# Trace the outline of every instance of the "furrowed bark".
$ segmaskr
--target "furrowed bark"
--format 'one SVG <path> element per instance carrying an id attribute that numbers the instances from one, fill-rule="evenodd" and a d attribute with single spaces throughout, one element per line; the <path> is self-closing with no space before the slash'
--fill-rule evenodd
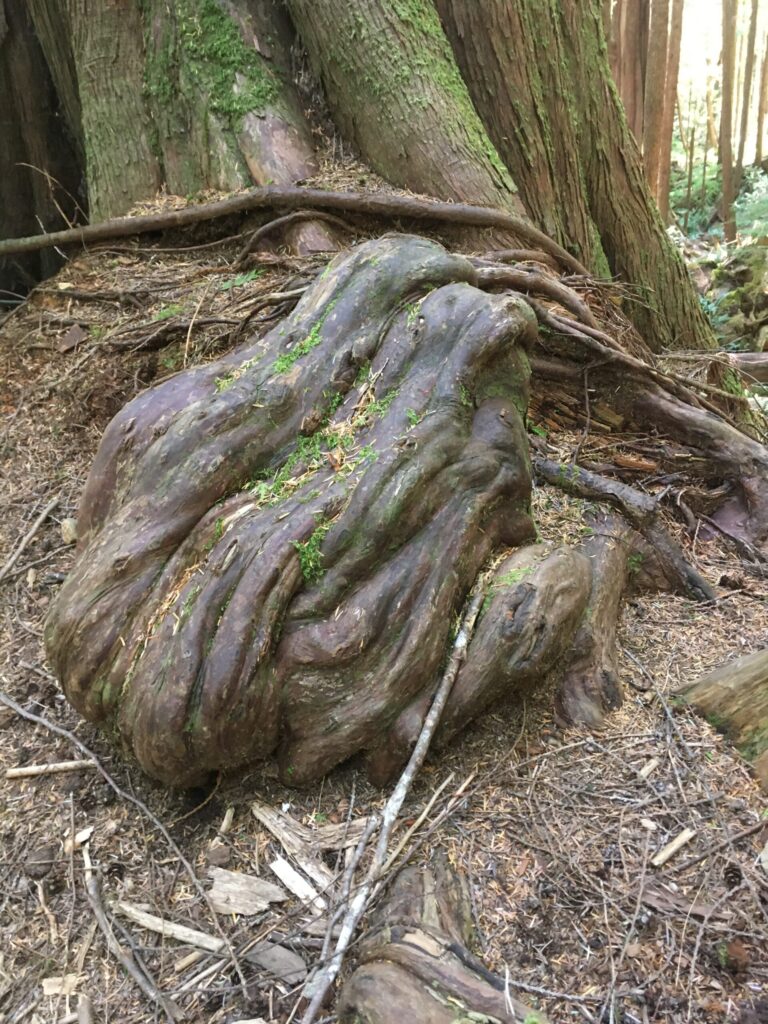
<path id="1" fill-rule="evenodd" d="M 322 5 L 310 0 L 288 0 L 288 9 L 323 83 L 329 106 L 342 135 L 356 145 L 366 162 L 394 185 L 448 200 L 489 204 L 525 216 L 514 183 L 478 117 L 431 2 L 408 0 L 395 4 L 374 0 L 363 7 L 354 0 L 330 0 Z M 496 236 L 508 244 L 516 237 L 512 234 Z"/>

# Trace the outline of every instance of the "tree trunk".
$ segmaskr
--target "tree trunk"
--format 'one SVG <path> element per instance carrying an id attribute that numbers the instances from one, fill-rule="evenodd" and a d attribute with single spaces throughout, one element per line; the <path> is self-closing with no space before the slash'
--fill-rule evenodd
<path id="1" fill-rule="evenodd" d="M 138 200 L 153 196 L 162 182 L 161 166 L 152 146 L 150 113 L 144 101 L 143 90 L 144 57 L 142 20 L 137 0 L 66 0 L 66 8 L 71 28 L 72 51 L 77 69 L 91 218 L 98 219 L 125 212 Z"/>
<path id="2" fill-rule="evenodd" d="M 756 126 L 756 132 L 755 165 L 760 166 L 763 159 L 763 145 L 766 115 L 768 111 L 768 34 L 767 32 L 763 48 L 763 54 L 761 66 L 758 104 Z"/>
<path id="3" fill-rule="evenodd" d="M 756 652 L 720 666 L 679 691 L 682 696 L 710 721 L 713 726 L 726 735 L 752 764 L 764 789 L 768 792 L 768 649 Z"/>
<path id="4" fill-rule="evenodd" d="M 311 0 L 287 0 L 294 22 L 323 83 L 334 120 L 344 136 L 356 145 L 365 160 L 393 185 L 442 198 L 496 206 L 525 215 L 513 181 L 476 114 L 431 2 L 391 4 L 382 0 L 372 0 L 363 7 L 355 0 L 329 0 L 321 5 Z"/>
<path id="5" fill-rule="evenodd" d="M 539 182 L 529 198 L 527 187 L 521 194 L 536 222 L 538 192 L 572 203 L 587 201 L 589 208 L 581 217 L 582 245 L 591 245 L 583 234 L 593 223 L 599 234 L 600 249 L 592 241 L 593 269 L 600 272 L 599 255 L 605 252 L 611 272 L 641 287 L 644 301 L 628 304 L 628 312 L 651 348 L 715 348 L 715 338 L 692 290 L 680 256 L 669 241 L 643 178 L 641 161 L 615 93 L 608 65 L 599 4 L 552 3 L 548 20 L 537 18 L 537 2 L 504 0 L 493 6 L 498 26 L 482 5 L 440 0 L 438 6 L 479 111 L 519 180 Z M 499 40 L 500 26 L 511 22 L 526 40 L 534 36 L 526 68 L 536 61 L 535 72 L 529 71 L 526 86 L 514 59 L 511 36 L 506 47 Z M 572 114 L 574 109 L 582 113 L 575 132 Z M 590 123 L 590 132 L 577 130 L 582 123 Z M 561 181 L 565 173 L 577 180 Z"/>
<path id="6" fill-rule="evenodd" d="M 88 159 L 88 177 L 94 220 L 126 212 L 137 200 L 151 197 L 162 184 L 173 193 L 184 195 L 208 188 L 228 191 L 254 184 L 292 184 L 317 172 L 310 132 L 290 77 L 291 26 L 279 0 L 264 0 L 256 5 L 246 0 L 181 0 L 172 6 L 160 0 L 98 3 L 88 0 L 66 0 L 82 114 L 82 134 Z M 72 96 L 67 56 L 56 49 L 56 35 L 63 27 L 43 0 L 34 0 L 37 23 L 66 96 Z M 307 222 L 290 227 L 289 238 L 298 251 L 335 248 L 334 234 L 325 224 Z M 70 102 L 71 117 L 77 116 L 74 102 Z"/>
<path id="7" fill-rule="evenodd" d="M 628 124 L 639 146 L 642 142 L 644 124 L 643 119 L 644 112 L 650 5 L 649 0 L 628 0 L 615 5 L 612 33 L 612 50 L 611 69 L 625 110 Z"/>
<path id="8" fill-rule="evenodd" d="M 669 29 L 669 0 L 652 0 L 651 8 L 648 56 L 644 110 L 643 155 L 645 171 L 652 195 L 658 202 L 659 190 L 659 172 L 661 164 L 663 148 L 663 130 L 666 89 L 666 78 Z"/>
<path id="9" fill-rule="evenodd" d="M 716 151 L 719 159 L 719 139 L 716 124 L 714 108 L 713 85 L 713 81 L 708 75 L 707 79 L 706 94 L 707 130 L 707 136 L 708 146 Z"/>
<path id="10" fill-rule="evenodd" d="M 66 131 L 46 63 L 24 5 L 0 1 L 0 93 L 3 97 L 2 133 L 0 139 L 0 234 L 6 236 L 29 231 L 54 230 L 62 226 L 62 216 L 75 221 L 81 177 L 75 150 Z M 49 251 L 28 256 L 4 259 L 0 265 L 0 288 L 23 295 L 43 275 L 51 274 L 62 264 L 58 253 Z"/>
<path id="11" fill-rule="evenodd" d="M 553 18 L 551 31 L 547 31 L 537 3 L 504 1 L 489 5 L 466 3 L 461 0 L 436 0 L 437 9 L 472 99 L 499 154 L 519 184 L 521 198 L 534 223 L 572 251 L 587 267 L 610 274 L 590 212 L 579 156 L 577 122 L 570 117 L 563 101 L 572 90 L 559 31 Z"/>
<path id="12" fill-rule="evenodd" d="M 666 66 L 663 116 L 661 132 L 661 149 L 658 176 L 657 201 L 662 218 L 665 223 L 669 223 L 669 190 L 671 157 L 674 122 L 674 115 L 677 92 L 684 9 L 684 0 L 672 0 L 672 10 Z M 685 142 L 681 124 L 681 137 L 685 148 Z M 692 150 L 689 157 L 692 164 L 693 156 Z"/>
<path id="13" fill-rule="evenodd" d="M 742 101 L 735 176 L 735 187 L 737 192 L 740 186 L 742 175 L 746 140 L 754 71 L 756 37 L 758 13 L 758 0 L 752 0 L 751 13 L 744 66 Z"/>
<path id="14" fill-rule="evenodd" d="M 732 142 L 732 116 L 734 89 L 735 37 L 736 29 L 737 0 L 722 0 L 723 49 L 722 57 L 721 116 L 720 122 L 719 147 L 722 175 L 722 204 L 721 211 L 725 241 L 735 241 L 736 231 L 732 210 L 734 195 Z"/>

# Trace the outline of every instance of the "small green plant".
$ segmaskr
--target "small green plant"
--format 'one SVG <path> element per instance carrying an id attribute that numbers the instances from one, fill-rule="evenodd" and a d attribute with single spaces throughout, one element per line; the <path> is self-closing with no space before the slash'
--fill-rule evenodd
<path id="1" fill-rule="evenodd" d="M 294 546 L 298 552 L 301 571 L 303 577 L 307 583 L 313 583 L 320 579 L 323 573 L 323 558 L 321 548 L 322 542 L 330 527 L 330 523 L 320 523 L 305 542 L 294 541 Z"/>
<path id="2" fill-rule="evenodd" d="M 512 569 L 502 575 L 493 584 L 491 589 L 495 591 L 505 587 L 511 586 L 519 582 L 533 572 L 534 566 L 523 566 L 523 567 Z"/>
<path id="3" fill-rule="evenodd" d="M 257 279 L 264 274 L 264 269 L 255 269 L 236 275 L 235 277 L 220 284 L 219 291 L 229 291 L 236 287 L 240 287 Z"/>
<path id="4" fill-rule="evenodd" d="M 528 424 L 528 430 L 532 433 L 546 439 L 548 434 L 546 429 L 536 424 Z"/>
<path id="5" fill-rule="evenodd" d="M 275 360 L 273 367 L 276 373 L 284 373 L 289 369 L 300 359 L 320 344 L 321 338 L 321 332 L 325 322 L 333 309 L 337 300 L 333 300 L 326 308 L 321 318 L 314 326 L 306 338 L 297 344 L 289 351 L 281 355 Z"/>
<path id="6" fill-rule="evenodd" d="M 172 304 L 162 308 L 152 315 L 152 322 L 160 322 L 171 318 L 181 313 L 182 311 L 182 306 L 178 304 Z"/>
<path id="7" fill-rule="evenodd" d="M 636 552 L 629 555 L 627 562 L 629 572 L 633 575 L 639 572 L 643 562 L 643 554 L 640 552 Z"/>
<path id="8" fill-rule="evenodd" d="M 467 408 L 472 408 L 474 404 L 469 391 L 466 386 L 462 384 L 460 387 L 460 401 L 462 405 Z"/>
<path id="9" fill-rule="evenodd" d="M 413 408 L 408 408 L 406 411 L 406 416 L 410 425 L 411 426 L 415 426 L 420 423 L 423 418 L 423 414 L 419 414 Z"/>

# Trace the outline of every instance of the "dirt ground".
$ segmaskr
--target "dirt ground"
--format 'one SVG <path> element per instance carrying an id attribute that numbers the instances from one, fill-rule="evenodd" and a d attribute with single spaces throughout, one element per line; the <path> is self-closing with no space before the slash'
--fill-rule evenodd
<path id="1" fill-rule="evenodd" d="M 256 940 L 270 939 L 312 965 L 320 956 L 321 932 L 299 899 L 251 916 L 213 913 L 205 897 L 212 866 L 273 878 L 268 865 L 283 850 L 250 811 L 255 797 L 312 828 L 362 817 L 387 797 L 369 786 L 353 762 L 307 793 L 283 788 L 269 763 L 222 780 L 208 791 L 170 792 L 156 785 L 69 707 L 44 662 L 41 624 L 75 552 L 64 536 L 104 426 L 138 390 L 183 367 L 215 356 L 237 342 L 237 325 L 249 315 L 248 331 L 268 326 L 290 306 L 264 303 L 264 296 L 305 283 L 312 265 L 266 253 L 244 273 L 232 270 L 239 243 L 170 253 L 168 239 L 106 247 L 75 259 L 0 328 L 0 566 L 14 552 L 52 500 L 57 501 L 0 585 L 0 690 L 51 726 L 36 725 L 0 703 L 0 1021 L 73 1022 L 81 995 L 89 997 L 93 1021 L 138 1024 L 166 1016 L 126 974 L 109 949 L 85 889 L 85 863 L 90 857 L 100 881 L 102 906 L 118 940 L 193 1023 L 296 1019 L 300 985 L 271 973 L 251 955 Z M 550 692 L 535 693 L 524 706 L 501 707 L 466 732 L 449 755 L 429 760 L 409 798 L 392 846 L 416 823 L 399 859 L 430 859 L 440 848 L 468 874 L 477 929 L 477 954 L 554 1022 L 768 1022 L 768 829 L 754 829 L 768 811 L 746 764 L 713 729 L 669 698 L 676 686 L 721 662 L 767 645 L 768 581 L 751 575 L 715 540 L 698 537 L 688 552 L 720 596 L 713 606 L 663 594 L 628 599 L 619 634 L 626 701 L 600 734 L 555 727 Z M 237 955 L 203 952 L 146 929 L 116 911 L 120 901 L 143 907 L 158 917 L 228 940 Z M 542 537 L 578 541 L 579 505 L 556 492 L 540 488 L 534 497 Z M 5 769 L 75 759 L 92 762 L 72 773 L 7 779 Z M 652 867 L 651 857 L 687 828 L 695 834 L 662 868 Z M 565 449 L 570 439 L 551 435 L 550 443 Z"/>

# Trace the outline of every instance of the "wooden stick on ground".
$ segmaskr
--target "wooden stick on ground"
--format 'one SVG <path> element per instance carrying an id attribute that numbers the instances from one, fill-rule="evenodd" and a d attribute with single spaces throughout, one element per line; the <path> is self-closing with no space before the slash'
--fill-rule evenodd
<path id="1" fill-rule="evenodd" d="M 428 751 L 430 743 L 466 653 L 485 595 L 486 579 L 482 577 L 466 607 L 449 661 L 408 763 L 388 800 L 381 817 L 381 826 L 376 849 L 365 878 L 349 904 L 342 921 L 341 930 L 333 955 L 318 974 L 306 985 L 305 993 L 312 996 L 302 1020 L 302 1024 L 313 1024 L 322 1006 L 327 993 L 340 971 L 344 957 L 357 927 L 367 908 L 370 897 L 385 865 L 390 835 L 406 797 Z"/>
<path id="2" fill-rule="evenodd" d="M 183 1019 L 184 1015 L 180 1007 L 162 993 L 145 972 L 139 969 L 131 953 L 125 951 L 116 938 L 111 927 L 102 903 L 98 878 L 93 869 L 87 843 L 82 848 L 85 872 L 85 887 L 88 900 L 97 922 L 105 938 L 109 949 L 119 962 L 128 975 L 132 978 L 145 995 L 160 1006 L 172 1024 Z"/>
<path id="3" fill-rule="evenodd" d="M 95 768 L 93 762 L 89 760 L 66 760 L 68 761 L 53 762 L 45 764 L 29 765 L 6 769 L 5 778 L 10 779 L 37 777 L 52 774 L 57 774 Z"/>
<path id="4" fill-rule="evenodd" d="M 237 194 L 227 199 L 149 215 L 118 218 L 78 228 L 22 238 L 0 241 L 0 256 L 36 251 L 54 246 L 85 245 L 90 243 L 186 226 L 190 224 L 208 221 L 258 208 L 271 208 L 336 210 L 376 217 L 417 219 L 472 226 L 505 229 L 538 247 L 574 273 L 589 276 L 587 270 L 567 251 L 524 219 L 507 212 L 487 207 L 418 199 L 409 196 L 336 192 L 285 186 L 268 186 Z"/>
<path id="5" fill-rule="evenodd" d="M 58 495 L 50 501 L 39 514 L 29 530 L 19 543 L 6 562 L 0 571 L 0 582 L 6 577 L 24 551 L 31 542 L 51 512 L 56 508 L 60 501 L 62 495 Z"/>

